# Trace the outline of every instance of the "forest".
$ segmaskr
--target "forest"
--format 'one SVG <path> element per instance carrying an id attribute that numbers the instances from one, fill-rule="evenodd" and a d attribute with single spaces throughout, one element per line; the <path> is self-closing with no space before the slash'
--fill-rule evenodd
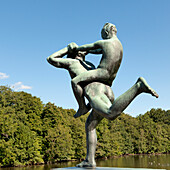
<path id="1" fill-rule="evenodd" d="M 75 110 L 71 109 L 64 109 L 50 102 L 45 104 L 37 97 L 25 92 L 16 92 L 6 86 L 0 86 L 0 167 L 7 166 L 18 166 L 51 163 L 63 160 L 85 159 L 86 149 L 85 122 L 88 116 L 88 114 L 76 119 L 72 116 L 75 114 Z M 170 110 L 154 109 L 154 108 L 142 115 L 140 115 L 135 118 L 127 114 L 122 113 L 116 120 L 112 121 L 105 119 L 103 119 L 97 128 L 98 143 L 96 153 L 96 158 L 104 158 L 129 154 L 141 154 L 164 153 L 170 153 Z"/>

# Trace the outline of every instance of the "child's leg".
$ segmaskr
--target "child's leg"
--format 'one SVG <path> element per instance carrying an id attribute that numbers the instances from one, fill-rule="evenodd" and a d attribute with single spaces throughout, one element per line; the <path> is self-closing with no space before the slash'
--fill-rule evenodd
<path id="1" fill-rule="evenodd" d="M 107 85 L 107 81 L 109 78 L 110 77 L 107 70 L 99 69 L 94 69 L 96 70 L 91 70 L 83 73 L 78 76 L 77 76 L 73 79 L 72 80 L 72 86 L 75 97 L 79 105 L 79 108 L 75 116 L 75 117 L 79 117 L 79 116 L 84 114 L 88 112 L 89 109 L 87 107 L 85 103 L 84 97 L 83 94 L 83 90 L 81 86 L 80 87 L 80 83 L 82 86 L 83 84 L 92 82 L 97 81 L 106 82 Z"/>

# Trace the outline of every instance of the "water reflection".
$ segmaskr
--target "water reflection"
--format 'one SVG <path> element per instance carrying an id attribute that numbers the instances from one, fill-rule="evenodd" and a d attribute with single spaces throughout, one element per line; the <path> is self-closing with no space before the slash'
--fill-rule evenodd
<path id="1" fill-rule="evenodd" d="M 135 156 L 131 155 L 130 156 L 126 156 L 112 159 L 104 160 L 97 161 L 97 165 L 99 166 L 116 167 L 120 167 L 137 168 L 160 168 L 170 170 L 170 155 L 133 155 Z"/>
<path id="2" fill-rule="evenodd" d="M 100 167 L 119 167 L 136 168 L 148 168 L 157 169 L 155 168 L 161 169 L 165 169 L 170 170 L 170 154 L 166 154 L 164 155 L 132 155 L 114 158 L 113 159 L 101 160 L 97 160 L 97 166 Z M 53 168 L 72 167 L 74 167 L 78 162 L 61 162 L 63 163 L 58 163 L 51 165 L 43 165 L 31 166 L 19 168 L 0 168 L 0 170 L 49 170 Z"/>

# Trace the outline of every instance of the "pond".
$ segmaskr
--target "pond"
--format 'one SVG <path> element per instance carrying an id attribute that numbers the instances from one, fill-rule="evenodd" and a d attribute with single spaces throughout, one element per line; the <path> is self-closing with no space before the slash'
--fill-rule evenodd
<path id="1" fill-rule="evenodd" d="M 163 154 L 159 155 L 131 155 L 119 157 L 114 158 L 105 160 L 104 159 L 96 160 L 98 168 L 99 167 L 115 167 L 138 168 L 148 168 L 157 169 L 155 168 L 161 169 L 165 169 L 170 170 L 170 154 Z M 50 165 L 42 165 L 30 166 L 19 168 L 18 167 L 14 168 L 0 168 L 0 170 L 49 170 L 53 168 L 73 167 L 80 162 L 78 162 L 61 162 L 63 163 L 58 163 Z"/>

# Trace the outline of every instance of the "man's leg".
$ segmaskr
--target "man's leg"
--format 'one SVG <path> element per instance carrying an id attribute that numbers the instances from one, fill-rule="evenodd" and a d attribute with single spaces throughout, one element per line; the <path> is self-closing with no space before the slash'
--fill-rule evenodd
<path id="1" fill-rule="evenodd" d="M 110 119 L 111 115 L 109 111 L 110 111 L 109 109 L 111 108 L 112 104 L 108 97 L 104 94 L 97 94 L 93 97 L 94 96 L 90 97 L 89 102 L 92 108 L 93 109 L 103 117 L 107 118 L 105 119 Z"/>
<path id="2" fill-rule="evenodd" d="M 86 129 L 86 144 L 87 150 L 86 159 L 82 162 L 79 164 L 75 166 L 79 167 L 96 167 L 95 156 L 97 140 L 96 129 L 96 127 L 103 118 L 103 117 L 97 114 L 97 113 L 92 110 L 92 111 L 87 119 L 85 127 Z"/>
<path id="3" fill-rule="evenodd" d="M 111 102 L 109 103 L 104 102 L 107 101 L 107 96 L 103 95 L 93 98 L 91 98 L 90 103 L 92 108 L 98 113 L 102 116 L 110 120 L 113 120 L 119 116 L 127 107 L 134 99 L 136 97 L 140 94 L 143 93 L 148 93 L 157 98 L 158 98 L 158 94 L 149 86 L 144 78 L 139 78 L 137 82 L 127 91 L 119 97 L 111 104 Z"/>
<path id="4" fill-rule="evenodd" d="M 111 113 L 111 119 L 113 120 L 123 112 L 127 107 L 134 99 L 136 97 L 140 94 L 143 93 L 148 93 L 157 98 L 159 97 L 157 93 L 149 86 L 144 78 L 140 77 L 134 85 L 127 91 L 119 97 L 114 101 L 112 106 L 110 108 L 109 113 Z"/>
<path id="5" fill-rule="evenodd" d="M 82 89 L 81 85 L 86 85 L 88 83 L 96 81 L 106 82 L 107 83 L 108 78 L 109 80 L 109 75 L 107 71 L 102 69 L 94 69 L 96 70 L 91 70 L 83 73 L 78 76 L 77 75 L 74 79 L 73 78 L 71 82 L 72 84 L 72 88 L 76 99 L 79 105 L 79 108 L 76 114 L 75 113 L 75 117 L 78 117 L 88 112 L 89 110 L 90 109 L 86 106 L 83 94 L 83 87 Z"/>
<path id="6" fill-rule="evenodd" d="M 83 88 L 82 90 L 81 86 L 74 87 L 72 83 L 72 87 L 74 95 L 78 103 L 79 107 L 79 108 L 75 115 L 74 114 L 74 118 L 76 118 L 80 117 L 80 116 L 85 114 L 91 109 L 90 105 L 86 105 L 84 96 L 83 95 Z"/>

